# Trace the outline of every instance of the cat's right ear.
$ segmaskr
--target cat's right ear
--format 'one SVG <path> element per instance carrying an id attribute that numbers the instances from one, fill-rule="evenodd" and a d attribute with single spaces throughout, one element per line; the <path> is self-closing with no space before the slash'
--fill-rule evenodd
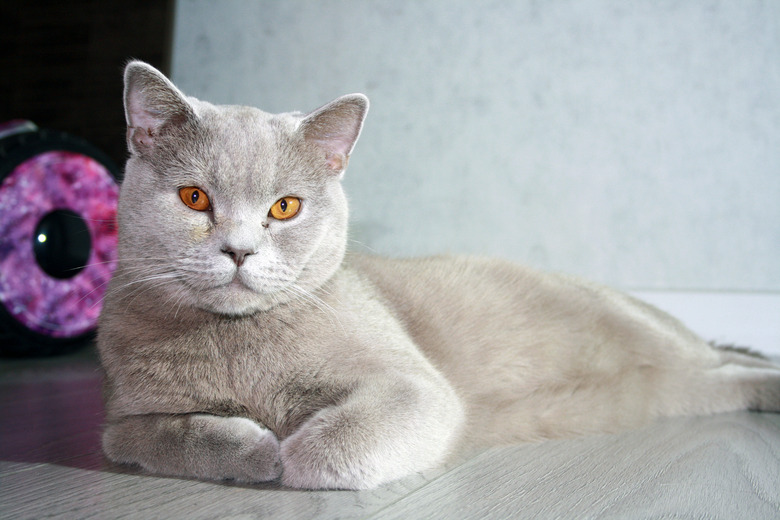
<path id="1" fill-rule="evenodd" d="M 195 117 L 194 110 L 185 97 L 164 75 L 152 66 L 140 61 L 132 61 L 125 67 L 124 80 L 124 103 L 127 125 L 127 144 L 131 154 L 144 155 L 154 151 L 159 135 L 171 126 L 180 125 L 189 119 Z"/>

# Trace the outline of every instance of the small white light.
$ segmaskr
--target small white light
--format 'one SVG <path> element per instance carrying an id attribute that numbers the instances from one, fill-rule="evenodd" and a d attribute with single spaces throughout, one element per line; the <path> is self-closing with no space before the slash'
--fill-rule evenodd
<path id="1" fill-rule="evenodd" d="M 44 234 L 39 234 L 37 238 L 38 242 L 41 243 L 45 243 L 47 239 L 47 236 Z"/>

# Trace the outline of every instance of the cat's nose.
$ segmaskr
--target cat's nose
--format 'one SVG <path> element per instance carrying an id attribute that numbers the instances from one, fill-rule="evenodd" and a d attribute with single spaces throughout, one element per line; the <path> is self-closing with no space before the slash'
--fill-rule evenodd
<path id="1" fill-rule="evenodd" d="M 243 249 L 234 248 L 228 247 L 222 248 L 222 252 L 231 258 L 238 267 L 242 266 L 247 256 L 254 254 L 254 251 Z"/>

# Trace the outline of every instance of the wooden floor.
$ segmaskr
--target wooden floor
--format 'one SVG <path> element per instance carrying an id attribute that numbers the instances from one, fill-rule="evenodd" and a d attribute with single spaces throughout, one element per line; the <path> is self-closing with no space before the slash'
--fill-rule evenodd
<path id="1" fill-rule="evenodd" d="M 93 350 L 86 349 L 74 356 L 34 361 L 0 361 L 0 519 L 91 518 L 226 518 L 239 519 L 262 518 L 644 518 L 780 518 L 780 415 L 743 413 L 663 421 L 645 429 L 616 436 L 606 436 L 489 450 L 466 462 L 408 478 L 369 492 L 330 491 L 314 492 L 291 490 L 275 485 L 243 486 L 147 476 L 134 470 L 110 465 L 100 454 L 99 440 L 102 417 L 100 377 Z"/>

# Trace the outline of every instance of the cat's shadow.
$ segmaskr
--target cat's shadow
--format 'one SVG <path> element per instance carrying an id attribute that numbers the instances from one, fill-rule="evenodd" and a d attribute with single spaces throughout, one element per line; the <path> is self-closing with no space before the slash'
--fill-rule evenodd
<path id="1" fill-rule="evenodd" d="M 257 483 L 244 483 L 231 480 L 204 480 L 191 477 L 160 475 L 155 475 L 145 472 L 140 466 L 120 464 L 113 462 L 101 455 L 103 459 L 103 464 L 100 470 L 107 473 L 118 474 L 169 482 L 177 481 L 188 482 L 196 482 L 232 488 L 272 491 L 302 491 L 297 489 L 287 487 L 281 484 L 278 479 L 273 481 Z"/>

